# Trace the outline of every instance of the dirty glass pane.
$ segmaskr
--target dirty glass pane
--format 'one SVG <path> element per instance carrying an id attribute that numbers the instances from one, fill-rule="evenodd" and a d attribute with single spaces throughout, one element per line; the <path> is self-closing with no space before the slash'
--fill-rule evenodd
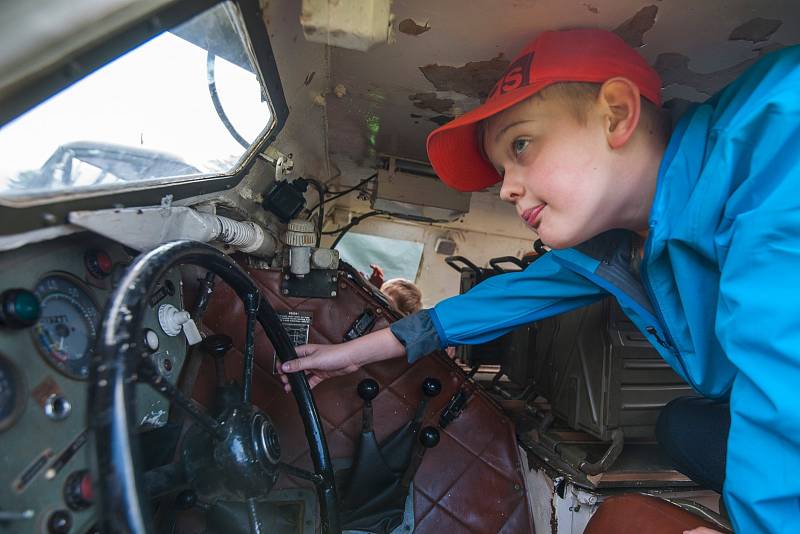
<path id="1" fill-rule="evenodd" d="M 341 258 L 352 265 L 368 278 L 372 271 L 369 264 L 378 264 L 384 271 L 384 279 L 402 278 L 415 282 L 419 269 L 423 251 L 423 243 L 413 241 L 396 239 L 350 232 L 344 236 L 337 246 Z"/>
<path id="2" fill-rule="evenodd" d="M 230 5 L 220 4 L 176 28 L 159 35 L 67 88 L 0 129 L 0 197 L 13 198 L 47 195 L 59 191 L 79 192 L 87 190 L 124 188 L 147 181 L 166 182 L 230 171 L 274 119 L 240 32 L 238 19 Z"/>

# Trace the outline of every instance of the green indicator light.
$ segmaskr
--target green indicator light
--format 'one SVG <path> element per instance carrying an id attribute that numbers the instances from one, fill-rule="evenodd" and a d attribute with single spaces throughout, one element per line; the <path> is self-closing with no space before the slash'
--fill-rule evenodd
<path id="1" fill-rule="evenodd" d="M 40 312 L 40 307 L 38 299 L 31 291 L 21 290 L 14 296 L 14 308 L 15 314 L 20 321 L 27 323 L 34 323 L 38 320 Z"/>

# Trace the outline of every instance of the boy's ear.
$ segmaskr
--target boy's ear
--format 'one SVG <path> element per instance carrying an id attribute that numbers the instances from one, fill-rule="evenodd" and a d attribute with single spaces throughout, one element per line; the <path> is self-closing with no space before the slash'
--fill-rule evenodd
<path id="1" fill-rule="evenodd" d="M 627 78 L 616 77 L 608 80 L 602 85 L 598 96 L 599 104 L 604 115 L 605 125 L 605 131 L 609 146 L 613 149 L 617 149 L 625 145 L 636 129 L 640 118 L 641 108 L 640 92 L 637 86 Z"/>

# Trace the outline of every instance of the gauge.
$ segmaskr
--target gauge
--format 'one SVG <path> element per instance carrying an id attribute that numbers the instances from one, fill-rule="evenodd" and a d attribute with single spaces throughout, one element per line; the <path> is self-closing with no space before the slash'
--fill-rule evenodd
<path id="1" fill-rule="evenodd" d="M 6 430 L 14 423 L 17 417 L 22 411 L 24 395 L 23 388 L 23 384 L 20 375 L 14 366 L 11 361 L 0 355 L 0 431 Z"/>
<path id="2" fill-rule="evenodd" d="M 38 283 L 34 292 L 39 299 L 41 311 L 40 318 L 33 330 L 34 340 L 38 349 L 48 362 L 68 377 L 84 380 L 88 378 L 89 364 L 93 355 L 99 320 L 98 310 L 91 298 L 75 279 L 66 275 L 56 274 L 45 277 Z"/>

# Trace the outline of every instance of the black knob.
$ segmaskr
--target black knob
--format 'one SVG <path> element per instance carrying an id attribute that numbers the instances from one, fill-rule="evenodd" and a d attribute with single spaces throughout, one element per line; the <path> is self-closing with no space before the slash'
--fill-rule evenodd
<path id="1" fill-rule="evenodd" d="M 203 340 L 203 348 L 215 358 L 222 358 L 232 346 L 232 339 L 226 335 L 212 335 Z"/>
<path id="2" fill-rule="evenodd" d="M 55 510 L 49 517 L 47 521 L 47 530 L 49 534 L 66 534 L 71 530 L 72 524 L 71 514 L 65 510 Z"/>
<path id="3" fill-rule="evenodd" d="M 40 313 L 40 304 L 38 299 L 35 294 L 28 290 L 24 289 L 10 289 L 3 292 L 0 296 L 0 326 L 4 326 L 12 328 L 25 328 L 33 325 L 38 321 Z"/>
<path id="4" fill-rule="evenodd" d="M 432 377 L 427 377 L 424 381 L 422 385 L 422 391 L 425 396 L 431 398 L 437 396 L 441 392 L 442 386 L 441 382 L 439 379 Z"/>
<path id="5" fill-rule="evenodd" d="M 84 469 L 71 473 L 68 477 L 65 482 L 63 490 L 63 495 L 65 502 L 69 508 L 75 511 L 83 510 L 91 506 L 94 501 L 94 494 L 92 486 L 91 477 L 88 471 Z"/>
<path id="6" fill-rule="evenodd" d="M 192 490 L 188 489 L 181 492 L 176 496 L 175 501 L 175 508 L 179 510 L 187 510 L 196 506 L 198 502 L 198 497 L 196 492 Z"/>
<path id="7" fill-rule="evenodd" d="M 440 439 L 440 435 L 437 429 L 433 427 L 429 426 L 421 429 L 420 431 L 419 440 L 422 445 L 426 448 L 430 448 L 434 447 L 439 443 Z"/>
<path id="8" fill-rule="evenodd" d="M 378 395 L 379 391 L 379 386 L 376 380 L 370 378 L 366 378 L 360 382 L 357 387 L 357 391 L 360 398 L 366 402 L 371 402 Z"/>

